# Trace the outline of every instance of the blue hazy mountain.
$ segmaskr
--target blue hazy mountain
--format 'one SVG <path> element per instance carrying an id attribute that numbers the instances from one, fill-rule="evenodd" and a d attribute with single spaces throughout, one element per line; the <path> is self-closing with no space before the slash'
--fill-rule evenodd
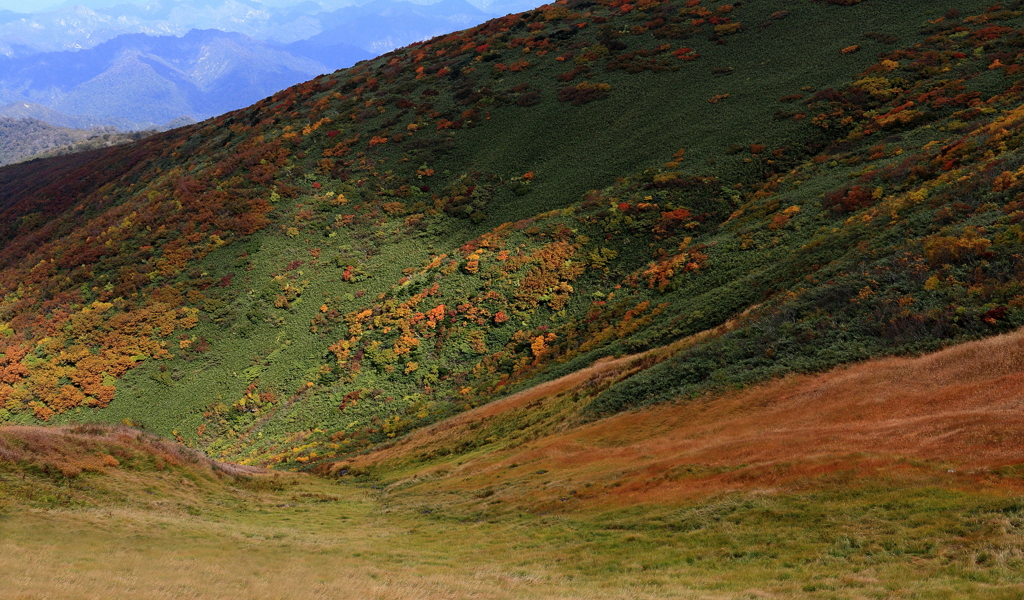
<path id="1" fill-rule="evenodd" d="M 208 30 L 194 30 L 181 37 L 126 34 L 86 50 L 43 53 L 22 57 L 0 57 L 0 105 L 15 102 L 35 103 L 65 114 L 90 117 L 109 122 L 132 122 L 144 126 L 161 124 L 183 116 L 201 119 L 248 105 L 279 90 L 370 57 L 367 52 L 340 44 L 320 53 L 321 61 L 304 56 L 300 47 L 296 52 L 236 33 Z"/>
<path id="2" fill-rule="evenodd" d="M 250 104 L 279 90 L 321 74 L 343 68 L 401 46 L 475 25 L 506 11 L 533 7 L 540 0 L 443 0 L 429 5 L 401 0 L 376 0 L 356 6 L 345 0 L 287 2 L 283 0 L 151 0 L 140 4 L 123 0 L 69 0 L 64 5 L 27 14 L 0 9 L 0 106 L 18 103 L 46 109 L 73 121 L 150 128 L 184 116 L 199 120 Z M 31 117 L 46 120 L 35 107 Z"/>

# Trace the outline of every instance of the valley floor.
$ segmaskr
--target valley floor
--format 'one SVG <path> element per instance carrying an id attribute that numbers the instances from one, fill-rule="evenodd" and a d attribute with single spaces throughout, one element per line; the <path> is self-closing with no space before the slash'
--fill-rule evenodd
<path id="1" fill-rule="evenodd" d="M 574 421 L 579 390 L 643 357 L 617 359 L 464 414 L 370 454 L 321 468 L 334 476 L 239 471 L 175 454 L 165 442 L 120 428 L 0 429 L 0 455 L 23 457 L 0 465 L 0 548 L 5 575 L 0 598 L 742 598 L 1021 598 L 1024 594 L 1024 477 L 1019 414 L 1024 333 L 1017 332 L 920 357 L 870 361 L 821 375 L 796 376 L 724 395 L 624 414 L 590 423 Z"/>
<path id="2" fill-rule="evenodd" d="M 484 517 L 456 510 L 424 509 L 411 497 L 391 506 L 382 505 L 377 491 L 300 476 L 276 490 L 236 490 L 229 500 L 198 502 L 187 508 L 160 504 L 161 491 L 151 491 L 151 505 L 9 511 L 0 522 L 5 579 L 0 598 L 382 598 L 1019 598 L 1024 591 L 1021 577 L 1022 503 L 997 490 L 960 491 L 918 479 L 847 486 L 837 482 L 815 491 L 736 493 L 669 505 L 645 505 L 598 513 L 534 514 L 513 510 Z"/>

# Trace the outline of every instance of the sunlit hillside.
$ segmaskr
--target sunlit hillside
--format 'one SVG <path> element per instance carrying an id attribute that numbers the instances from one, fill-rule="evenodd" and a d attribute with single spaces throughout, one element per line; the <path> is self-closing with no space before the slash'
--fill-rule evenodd
<path id="1" fill-rule="evenodd" d="M 663 598 L 1016 598 L 1022 594 L 1020 372 L 1024 261 L 1024 11 L 1020 2 L 775 2 L 567 0 L 416 44 L 275 94 L 248 108 L 134 143 L 0 168 L 0 542 L 19 576 L 11 589 L 24 596 L 250 597 Z"/>
<path id="2" fill-rule="evenodd" d="M 5 580 L 6 592 L 19 596 L 176 598 L 278 597 L 283 598 L 819 598 L 911 597 L 1016 598 L 1021 590 L 1022 480 L 1016 388 L 1023 337 L 1015 333 L 917 358 L 871 361 L 816 376 L 798 376 L 696 401 L 610 417 L 589 425 L 567 426 L 565 418 L 595 381 L 620 378 L 646 357 L 613 360 L 455 417 L 387 448 L 331 466 L 329 476 L 285 474 L 215 463 L 158 438 L 122 427 L 0 428 L 0 539 L 12 576 Z M 819 411 L 822 396 L 832 401 L 826 414 Z"/>
<path id="3" fill-rule="evenodd" d="M 735 331 L 700 343 L 610 387 L 580 410 L 584 418 L 882 355 L 913 353 L 1009 330 L 1019 323 L 1017 245 L 1017 13 L 1012 7 L 939 9 L 930 3 L 812 3 L 794 7 L 689 3 L 556 4 L 409 47 L 277 94 L 248 109 L 120 148 L 1 170 L 4 349 L 0 418 L 15 422 L 128 421 L 225 457 L 300 466 L 363 449 L 533 383 L 578 370 L 603 357 L 655 348 L 734 320 Z"/>

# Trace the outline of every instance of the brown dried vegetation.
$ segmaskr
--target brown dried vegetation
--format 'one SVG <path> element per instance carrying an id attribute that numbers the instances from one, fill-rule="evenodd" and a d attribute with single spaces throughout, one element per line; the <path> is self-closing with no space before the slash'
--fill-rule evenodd
<path id="1" fill-rule="evenodd" d="M 953 486 L 1021 487 L 1019 479 L 999 477 L 1000 469 L 1024 462 L 1024 330 L 951 348 L 921 357 L 875 360 L 817 375 L 795 375 L 733 393 L 618 415 L 584 425 L 556 419 L 540 426 L 537 438 L 466 459 L 448 475 L 429 461 L 447 456 L 442 448 L 473 448 L 472 437 L 506 417 L 527 420 L 530 413 L 572 413 L 581 394 L 620 378 L 643 362 L 644 355 L 611 360 L 485 406 L 415 434 L 392 447 L 333 466 L 332 471 L 394 471 L 402 465 L 412 466 L 418 477 L 432 476 L 431 488 L 473 488 L 502 473 L 508 485 L 505 500 L 533 505 L 546 503 L 565 491 L 560 485 L 536 486 L 529 482 L 529 473 L 557 469 L 558 480 L 577 488 L 600 483 L 592 493 L 579 495 L 590 507 L 658 503 L 740 489 L 788 489 L 840 473 L 869 478 L 904 472 L 942 473 Z M 518 465 L 530 465 L 520 473 L 513 471 Z"/>
<path id="2" fill-rule="evenodd" d="M 125 426 L 78 425 L 61 427 L 0 426 L 0 470 L 16 469 L 51 476 L 74 478 L 85 472 L 106 473 L 118 468 L 132 470 L 160 470 L 185 466 L 208 475 L 221 476 L 234 476 L 262 472 L 262 469 L 218 462 L 174 442 Z"/>

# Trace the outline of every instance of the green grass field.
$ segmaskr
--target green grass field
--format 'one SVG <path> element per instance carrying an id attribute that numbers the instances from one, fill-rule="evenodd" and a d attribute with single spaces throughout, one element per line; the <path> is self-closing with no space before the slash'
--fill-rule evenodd
<path id="1" fill-rule="evenodd" d="M 803 492 L 733 493 L 666 506 L 640 506 L 597 514 L 533 514 L 513 509 L 489 516 L 445 510 L 443 504 L 422 509 L 423 497 L 391 496 L 379 490 L 298 476 L 284 478 L 280 489 L 255 490 L 242 485 L 168 496 L 173 477 L 138 479 L 139 498 L 124 505 L 8 509 L 0 519 L 0 547 L 5 559 L 4 598 L 241 598 L 1019 598 L 1024 591 L 1022 544 L 1024 540 L 1024 506 L 1004 493 L 948 489 L 919 482 L 892 481 L 850 485 L 846 482 Z"/>

